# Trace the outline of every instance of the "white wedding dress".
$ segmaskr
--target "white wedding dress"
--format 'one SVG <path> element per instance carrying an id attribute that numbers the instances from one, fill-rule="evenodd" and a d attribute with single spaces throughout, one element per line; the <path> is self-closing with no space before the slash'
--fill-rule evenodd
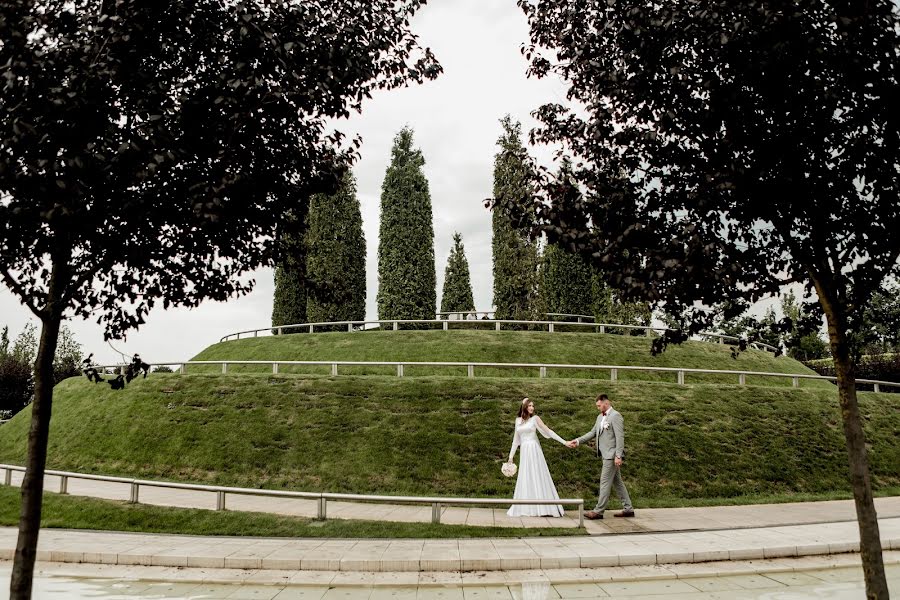
<path id="1" fill-rule="evenodd" d="M 508 462 L 512 462 L 516 449 L 520 447 L 520 459 L 514 499 L 537 499 L 558 500 L 559 496 L 557 492 L 536 434 L 538 430 L 546 438 L 551 438 L 565 445 L 564 440 L 544 424 L 539 417 L 534 416 L 523 422 L 521 418 L 516 418 L 513 442 Z M 507 513 L 510 517 L 539 516 L 562 517 L 564 513 L 561 505 L 517 505 L 511 506 Z"/>

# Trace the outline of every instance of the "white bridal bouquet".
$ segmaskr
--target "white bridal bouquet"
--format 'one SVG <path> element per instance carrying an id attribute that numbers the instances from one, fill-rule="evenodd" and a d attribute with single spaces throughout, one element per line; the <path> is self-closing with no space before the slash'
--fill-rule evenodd
<path id="1" fill-rule="evenodd" d="M 507 477 L 513 477 L 517 472 L 517 467 L 515 463 L 511 462 L 506 462 L 501 467 L 501 473 Z"/>

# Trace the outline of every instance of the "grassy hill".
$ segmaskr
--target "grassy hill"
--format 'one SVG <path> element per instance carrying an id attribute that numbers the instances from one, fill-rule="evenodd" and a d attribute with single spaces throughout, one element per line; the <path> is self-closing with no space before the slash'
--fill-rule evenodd
<path id="1" fill-rule="evenodd" d="M 775 358 L 771 353 L 751 349 L 732 359 L 730 347 L 713 343 L 691 342 L 671 347 L 659 356 L 651 356 L 649 338 L 609 334 L 450 330 L 446 331 L 381 331 L 318 333 L 242 339 L 212 345 L 196 356 L 194 360 L 342 360 L 352 361 L 490 362 L 656 366 L 805 374 L 815 375 L 814 371 L 788 357 Z M 609 371 L 549 369 L 547 377 L 609 379 Z M 676 381 L 676 374 L 619 371 L 619 380 Z M 479 368 L 478 376 L 537 377 L 536 369 L 499 369 Z M 462 375 L 465 368 L 407 367 L 405 375 Z M 393 374 L 394 367 L 342 367 L 340 374 Z M 737 383 L 737 376 L 689 375 L 687 382 Z M 791 386 L 791 379 L 750 377 L 746 381 L 750 384 Z M 229 371 L 241 373 L 270 373 L 271 366 L 229 366 Z M 281 373 L 328 373 L 328 367 L 283 367 Z M 190 373 L 215 373 L 221 370 L 216 366 L 190 366 Z M 828 388 L 832 384 L 820 382 L 802 382 L 803 386 Z"/>
<path id="2" fill-rule="evenodd" d="M 80 378 L 66 380 L 56 388 L 48 465 L 52 468 L 246 486 L 385 494 L 512 495 L 515 481 L 501 476 L 498 468 L 509 452 L 515 411 L 522 396 L 532 397 L 545 421 L 566 439 L 588 431 L 597 413 L 591 399 L 604 390 L 626 418 L 628 455 L 624 475 L 638 507 L 842 495 L 849 490 L 844 446 L 835 388 L 717 385 L 679 386 L 662 382 L 604 382 L 569 379 L 343 376 L 339 377 L 253 374 L 207 375 L 154 374 L 117 392 Z M 900 395 L 863 393 L 860 398 L 875 486 L 883 492 L 900 492 Z M 550 440 L 541 441 L 560 495 L 594 500 L 600 466 L 587 449 L 570 450 Z M 0 428 L 0 461 L 22 464 L 29 417 L 28 409 Z M 203 354 L 208 357 L 230 346 L 286 359 L 287 348 L 301 355 L 310 348 L 276 339 L 282 350 L 264 350 L 263 340 L 218 345 Z M 523 344 L 518 355 L 508 348 L 508 360 L 538 360 L 548 355 L 542 345 Z M 400 337 L 385 337 L 396 357 L 401 351 Z M 578 336 L 592 353 L 605 343 Z M 479 348 L 486 354 L 492 344 L 485 340 Z M 674 352 L 658 359 L 676 362 Z M 308 345 L 321 343 L 309 335 Z"/>

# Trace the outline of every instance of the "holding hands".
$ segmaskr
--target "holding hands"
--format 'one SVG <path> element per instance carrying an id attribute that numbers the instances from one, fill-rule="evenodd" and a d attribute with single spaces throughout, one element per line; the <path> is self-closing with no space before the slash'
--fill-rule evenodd
<path id="1" fill-rule="evenodd" d="M 579 444 L 577 440 L 571 440 L 567 442 L 566 441 L 565 445 L 570 448 L 577 448 Z"/>

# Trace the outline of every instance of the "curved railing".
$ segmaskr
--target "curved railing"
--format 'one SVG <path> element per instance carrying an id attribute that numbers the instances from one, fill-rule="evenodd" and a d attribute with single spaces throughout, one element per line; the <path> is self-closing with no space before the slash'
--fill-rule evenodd
<path id="1" fill-rule="evenodd" d="M 592 330 L 598 333 L 612 333 L 620 331 L 640 331 L 648 336 L 674 330 L 669 328 L 638 325 L 628 325 L 609 323 L 589 323 L 583 322 L 480 319 L 467 320 L 437 319 L 383 319 L 377 320 L 342 321 L 289 324 L 241 331 L 230 333 L 220 338 L 220 342 L 238 340 L 242 337 L 257 337 L 261 334 L 266 335 L 279 335 L 293 333 L 315 333 L 317 327 L 320 332 L 340 329 L 348 332 L 374 330 L 373 329 L 398 331 L 404 326 L 417 326 L 428 325 L 435 329 L 449 330 L 450 328 L 481 327 L 492 324 L 496 331 L 501 331 L 504 326 L 526 326 L 532 328 L 540 328 L 552 333 L 559 327 Z M 708 332 L 701 332 L 697 334 L 704 342 L 713 339 L 720 343 L 738 344 L 742 340 L 734 336 Z M 777 353 L 778 349 L 773 346 L 759 342 L 751 342 L 749 346 L 757 349 Z"/>
<path id="2" fill-rule="evenodd" d="M 579 527 L 583 527 L 584 499 L 523 499 L 393 496 L 316 492 L 307 492 L 230 487 L 139 479 L 50 470 L 44 470 L 45 475 L 60 477 L 58 493 L 67 495 L 69 479 L 89 480 L 124 484 L 130 487 L 129 503 L 140 503 L 140 487 L 151 487 L 199 491 L 216 494 L 216 510 L 226 510 L 226 494 L 317 500 L 317 519 L 327 519 L 327 500 L 358 502 L 380 502 L 390 504 L 430 504 L 432 508 L 432 523 L 440 523 L 442 507 L 457 505 L 487 505 L 491 506 L 524 505 L 564 505 L 577 507 Z M 12 486 L 12 472 L 26 472 L 24 467 L 16 465 L 0 464 L 0 470 L 4 470 L 3 485 Z"/>
<path id="3" fill-rule="evenodd" d="M 678 384 L 684 386 L 687 374 L 728 375 L 737 376 L 739 385 L 746 385 L 746 377 L 791 378 L 793 387 L 800 387 L 800 380 L 813 380 L 835 382 L 837 377 L 816 375 L 749 371 L 625 365 L 589 365 L 542 363 L 441 362 L 393 361 L 343 361 L 335 360 L 313 361 L 300 361 L 280 360 L 276 361 L 254 360 L 206 360 L 202 361 L 191 361 L 157 362 L 150 365 L 176 366 L 178 373 L 185 374 L 189 365 L 217 365 L 221 367 L 221 374 L 229 373 L 229 365 L 259 365 L 270 366 L 273 374 L 279 374 L 280 366 L 323 366 L 330 367 L 330 374 L 336 377 L 339 373 L 339 367 L 395 367 L 397 377 L 404 377 L 406 368 L 431 367 L 465 367 L 467 378 L 476 377 L 476 368 L 507 369 L 536 369 L 539 378 L 546 378 L 549 370 L 582 370 L 609 371 L 611 381 L 617 381 L 619 371 L 670 373 L 674 373 Z M 881 392 L 881 386 L 895 388 L 900 392 L 900 382 L 863 379 L 857 379 L 856 383 L 874 385 L 874 392 Z M 103 365 L 95 368 L 102 369 L 123 369 L 124 365 Z"/>

